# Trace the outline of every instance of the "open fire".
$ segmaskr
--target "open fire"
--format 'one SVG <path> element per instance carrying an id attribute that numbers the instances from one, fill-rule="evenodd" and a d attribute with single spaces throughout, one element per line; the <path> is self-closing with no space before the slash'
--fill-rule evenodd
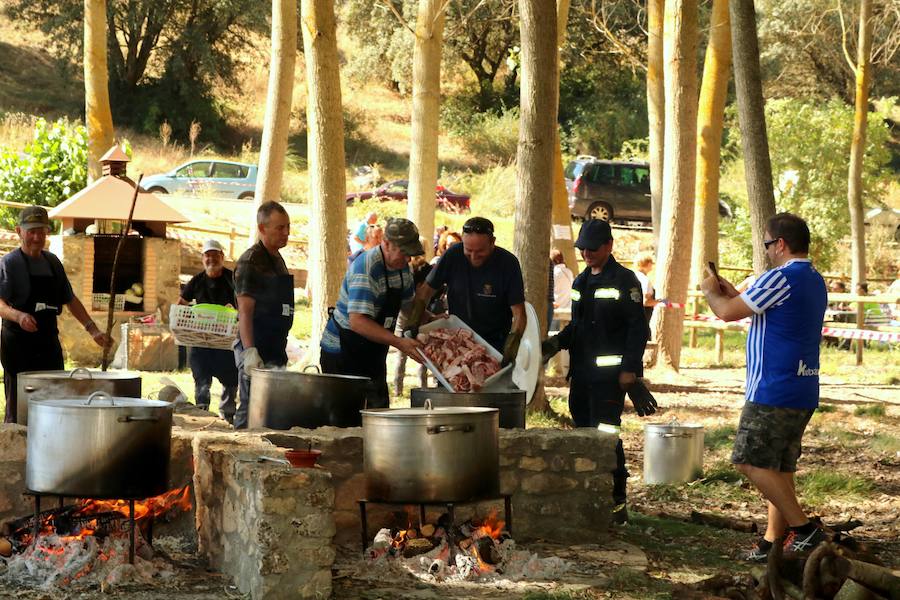
<path id="1" fill-rule="evenodd" d="M 97 584 L 104 588 L 135 579 L 145 581 L 158 577 L 169 577 L 174 573 L 165 559 L 153 550 L 150 541 L 154 522 L 169 520 L 181 512 L 191 510 L 190 487 L 186 486 L 148 499 L 134 502 L 135 534 L 135 548 L 134 565 L 129 562 L 130 541 L 129 500 L 88 500 L 39 512 L 36 528 L 34 515 L 5 523 L 1 531 L 11 545 L 12 557 L 4 558 L 7 568 L 4 577 L 9 580 L 46 589 L 78 582 Z M 34 537 L 35 528 L 38 532 L 36 543 Z"/>
<path id="2" fill-rule="evenodd" d="M 476 581 L 518 580 L 556 577 L 568 569 L 567 561 L 557 558 L 540 558 L 535 554 L 516 548 L 515 542 L 504 529 L 505 523 L 493 512 L 484 519 L 473 518 L 458 526 L 452 524 L 448 514 L 444 513 L 435 524 L 428 523 L 413 527 L 411 517 L 405 529 L 382 529 L 377 533 L 371 546 L 366 549 L 366 561 L 370 566 L 387 568 L 400 567 L 420 579 L 431 582 L 471 580 Z"/>

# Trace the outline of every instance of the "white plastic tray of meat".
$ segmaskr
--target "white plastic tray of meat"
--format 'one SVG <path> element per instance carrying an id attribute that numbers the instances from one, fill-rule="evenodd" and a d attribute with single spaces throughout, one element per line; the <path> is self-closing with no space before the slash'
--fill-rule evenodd
<path id="1" fill-rule="evenodd" d="M 468 328 L 434 327 L 420 333 L 418 338 L 424 345 L 424 352 L 453 388 L 456 392 L 465 392 L 478 391 L 489 377 L 500 370 L 500 363 L 497 357 L 498 352 L 481 341 L 479 336 Z"/>

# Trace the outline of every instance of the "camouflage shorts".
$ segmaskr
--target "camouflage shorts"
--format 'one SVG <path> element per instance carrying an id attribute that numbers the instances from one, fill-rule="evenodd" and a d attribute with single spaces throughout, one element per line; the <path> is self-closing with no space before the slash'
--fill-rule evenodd
<path id="1" fill-rule="evenodd" d="M 801 452 L 801 440 L 806 427 L 815 409 L 794 409 L 777 407 L 747 402 L 742 411 L 736 434 L 731 461 L 736 464 L 747 464 L 760 468 L 784 472 L 794 472 Z"/>

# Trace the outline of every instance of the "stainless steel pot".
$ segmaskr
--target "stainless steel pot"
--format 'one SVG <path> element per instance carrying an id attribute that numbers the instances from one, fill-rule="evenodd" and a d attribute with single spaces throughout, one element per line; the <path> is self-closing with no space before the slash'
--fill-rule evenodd
<path id="1" fill-rule="evenodd" d="M 703 466 L 704 431 L 702 425 L 689 423 L 683 424 L 675 420 L 669 423 L 646 424 L 645 428 L 644 445 L 644 484 L 666 484 L 692 481 L 702 476 Z"/>
<path id="2" fill-rule="evenodd" d="M 69 398 L 48 400 L 32 403 L 27 442 L 26 489 L 36 492 L 76 497 L 136 499 L 154 496 L 167 491 L 171 441 L 172 405 L 162 401 L 133 398 L 113 397 L 103 392 L 97 392 L 86 398 Z"/>
<path id="3" fill-rule="evenodd" d="M 498 496 L 499 490 L 498 409 L 478 407 L 445 407 L 441 408 L 377 409 L 362 411 L 364 447 L 364 462 L 368 499 L 401 503 L 436 502 L 461 502 Z"/>
<path id="4" fill-rule="evenodd" d="M 251 379 L 249 417 L 249 428 L 267 428 L 285 430 L 295 427 L 314 428 L 323 426 L 356 427 L 361 425 L 360 410 L 366 407 L 366 396 L 370 379 L 362 377 L 268 369 L 253 369 Z"/>
<path id="5" fill-rule="evenodd" d="M 28 401 L 35 400 L 86 397 L 96 391 L 102 391 L 114 397 L 127 397 L 140 398 L 142 393 L 141 378 L 137 373 L 125 371 L 92 371 L 82 367 L 71 371 L 61 370 L 23 372 L 17 376 L 17 424 L 28 425 Z"/>
<path id="6" fill-rule="evenodd" d="M 431 400 L 432 406 L 437 407 L 457 406 L 462 407 L 480 407 L 497 408 L 499 412 L 499 428 L 525 428 L 526 408 L 526 392 L 522 390 L 512 390 L 500 392 L 483 392 L 455 393 L 439 388 L 416 388 L 411 390 L 411 407 L 423 407 L 426 400 Z"/>

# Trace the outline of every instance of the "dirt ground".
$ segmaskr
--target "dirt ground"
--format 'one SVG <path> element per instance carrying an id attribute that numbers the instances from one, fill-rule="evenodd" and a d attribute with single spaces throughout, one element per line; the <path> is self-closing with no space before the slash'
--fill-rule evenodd
<path id="1" fill-rule="evenodd" d="M 522 546 L 541 557 L 560 557 L 570 562 L 569 571 L 557 578 L 543 581 L 448 584 L 429 584 L 401 572 L 373 577 L 355 548 L 341 548 L 334 569 L 334 599 L 360 600 L 415 598 L 547 600 L 677 598 L 691 592 L 701 580 L 723 573 L 742 574 L 750 568 L 742 558 L 757 536 L 685 522 L 693 509 L 756 522 L 763 528 L 765 523 L 765 503 L 733 469 L 728 461 L 743 394 L 743 368 L 684 368 L 678 376 L 647 373 L 661 410 L 655 415 L 641 420 L 627 405 L 621 433 L 631 474 L 629 481 L 629 524 L 615 527 L 595 544 L 576 545 L 533 543 Z M 809 514 L 820 516 L 826 524 L 842 523 L 852 518 L 863 522 L 851 535 L 871 549 L 888 566 L 900 568 L 900 411 L 900 395 L 895 385 L 853 383 L 855 379 L 873 380 L 843 371 L 822 377 L 822 405 L 807 428 L 798 476 L 801 502 Z M 14 583 L 0 581 L 0 597 L 56 600 L 112 597 L 139 600 L 176 597 L 197 600 L 242 597 L 226 577 L 206 570 L 202 562 L 190 553 L 171 552 L 177 575 L 158 584 L 123 586 L 105 594 L 98 589 L 42 591 L 24 589 Z M 703 424 L 705 432 L 704 478 L 685 485 L 650 486 L 642 484 L 643 426 L 647 423 L 663 423 L 673 420 Z M 548 396 L 565 398 L 564 380 L 548 378 Z M 554 399 L 551 403 L 563 428 L 568 417 L 564 400 Z"/>

